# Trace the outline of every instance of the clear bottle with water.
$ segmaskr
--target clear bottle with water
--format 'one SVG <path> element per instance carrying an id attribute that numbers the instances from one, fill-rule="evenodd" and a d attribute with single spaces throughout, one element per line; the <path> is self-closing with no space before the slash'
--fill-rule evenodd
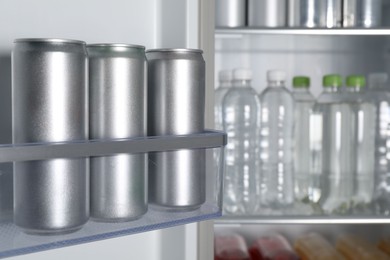
<path id="1" fill-rule="evenodd" d="M 229 214 L 252 214 L 257 211 L 260 196 L 259 181 L 258 156 L 259 142 L 259 122 L 260 104 L 259 99 L 255 91 L 251 86 L 251 80 L 252 74 L 250 70 L 242 69 L 233 70 L 233 82 L 232 86 L 226 94 L 223 100 L 223 108 L 224 130 L 228 136 L 228 143 L 226 147 L 226 156 L 225 175 L 224 192 L 223 211 Z"/>
<path id="2" fill-rule="evenodd" d="M 353 147 L 356 160 L 356 172 L 354 178 L 354 194 L 352 201 L 353 211 L 360 213 L 369 213 L 371 210 L 369 206 L 373 199 L 374 189 L 374 161 L 375 139 L 375 124 L 376 110 L 374 105 L 369 100 L 364 89 L 366 83 L 365 81 L 365 77 L 360 75 L 352 75 L 347 77 L 346 82 L 347 89 L 346 93 L 348 100 L 347 101 L 352 107 L 354 115 L 353 119 L 354 127 L 356 132 L 354 145 Z"/>
<path id="3" fill-rule="evenodd" d="M 368 98 L 374 105 L 376 109 L 376 114 L 374 127 L 375 129 L 375 141 L 374 164 L 375 179 L 374 182 L 374 197 L 377 208 L 377 213 L 380 214 L 390 215 L 390 138 L 390 89 L 388 85 L 388 77 L 387 73 L 371 73 L 368 78 L 369 89 L 367 93 Z"/>
<path id="4" fill-rule="evenodd" d="M 294 121 L 295 125 L 294 134 L 294 186 L 295 200 L 302 201 L 310 199 L 311 195 L 310 185 L 311 181 L 311 164 L 310 160 L 311 156 L 310 145 L 310 116 L 312 112 L 315 101 L 314 97 L 310 92 L 310 77 L 298 76 L 293 78 L 293 92 L 292 92 L 295 103 L 294 110 Z"/>
<path id="5" fill-rule="evenodd" d="M 293 165 L 293 139 L 294 101 L 290 91 L 286 89 L 285 84 L 286 75 L 284 71 L 272 70 L 267 72 L 268 87 L 260 94 L 261 112 L 260 158 L 261 172 L 261 204 L 265 207 L 270 209 L 279 211 L 292 204 L 294 200 Z"/>
<path id="6" fill-rule="evenodd" d="M 232 71 L 230 70 L 223 70 L 219 72 L 219 85 L 215 92 L 214 101 L 214 107 L 215 125 L 215 129 L 218 130 L 223 130 L 223 122 L 222 109 L 222 105 L 223 99 L 228 90 L 231 85 L 232 77 Z"/>
<path id="7" fill-rule="evenodd" d="M 337 214 L 349 213 L 351 200 L 354 194 L 354 178 L 356 170 L 355 139 L 356 134 L 355 129 L 355 117 L 354 112 L 347 94 L 341 91 L 341 87 L 342 81 L 340 75 L 327 75 L 323 77 L 323 83 L 324 89 L 314 106 L 311 125 L 313 129 L 311 132 L 311 137 L 313 161 L 313 173 L 320 178 L 320 184 L 318 197 L 325 212 Z"/>

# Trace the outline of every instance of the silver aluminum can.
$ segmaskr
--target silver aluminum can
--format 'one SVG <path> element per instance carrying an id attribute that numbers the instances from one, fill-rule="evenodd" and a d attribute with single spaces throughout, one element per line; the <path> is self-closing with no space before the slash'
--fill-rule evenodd
<path id="1" fill-rule="evenodd" d="M 361 1 L 357 0 L 343 0 L 343 27 L 356 27 L 357 25 L 358 13 L 359 15 L 358 9 L 361 5 L 360 6 Z"/>
<path id="2" fill-rule="evenodd" d="M 80 41 L 56 39 L 19 39 L 15 41 L 12 55 L 13 139 L 14 144 L 34 142 L 60 142 L 80 140 L 86 140 L 88 136 L 88 95 L 87 56 L 85 43 Z M 85 158 L 57 158 L 59 159 L 40 160 L 14 163 L 14 223 L 28 233 L 65 233 L 79 229 L 89 219 L 89 161 Z"/>
<path id="3" fill-rule="evenodd" d="M 324 21 L 324 17 L 325 13 L 320 1 L 316 0 L 288 0 L 288 23 L 289 27 L 305 27 L 309 28 L 320 27 L 325 27 Z"/>
<path id="4" fill-rule="evenodd" d="M 324 20 L 322 23 L 328 28 L 341 27 L 342 25 L 342 0 L 320 0 L 321 4 L 325 6 L 321 7 L 325 10 Z"/>
<path id="5" fill-rule="evenodd" d="M 216 0 L 215 12 L 216 20 L 216 27 L 242 27 L 246 25 L 246 12 L 247 0 Z"/>
<path id="6" fill-rule="evenodd" d="M 143 137 L 147 135 L 146 120 L 146 70 L 145 47 L 136 45 L 118 44 L 93 44 L 87 46 L 89 58 L 90 122 L 90 139 L 112 139 L 138 137 Z M 129 221 L 140 217 L 147 212 L 147 154 L 119 154 L 109 156 L 91 157 L 91 217 L 98 221 Z"/>
<path id="7" fill-rule="evenodd" d="M 249 0 L 248 13 L 248 25 L 252 27 L 285 27 L 287 22 L 287 4 L 286 0 Z"/>
<path id="8" fill-rule="evenodd" d="M 148 63 L 148 135 L 152 136 L 159 135 L 183 135 L 204 132 L 205 96 L 205 63 L 201 50 L 183 49 L 157 49 L 147 51 L 146 55 Z M 177 210 L 191 210 L 199 207 L 205 200 L 205 150 L 199 149 L 197 150 L 185 150 L 155 153 L 149 154 L 149 201 L 153 206 L 158 206 L 162 209 Z"/>
<path id="9" fill-rule="evenodd" d="M 359 27 L 364 27 L 368 28 L 375 27 L 379 27 L 383 24 L 381 24 L 382 18 L 382 0 L 359 0 L 359 1 L 361 5 L 359 9 L 359 15 L 358 13 L 357 23 Z"/>

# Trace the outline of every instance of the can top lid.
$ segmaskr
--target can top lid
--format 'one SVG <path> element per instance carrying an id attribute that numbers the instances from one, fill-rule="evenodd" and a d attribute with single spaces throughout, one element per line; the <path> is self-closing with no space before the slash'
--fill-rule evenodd
<path id="1" fill-rule="evenodd" d="M 15 43 L 29 42 L 54 43 L 65 43 L 76 44 L 80 44 L 84 45 L 86 44 L 84 41 L 68 39 L 50 38 L 21 38 L 19 39 L 15 39 L 14 42 Z"/>
<path id="2" fill-rule="evenodd" d="M 114 50 L 127 49 L 132 49 L 137 48 L 135 49 L 140 49 L 144 50 L 145 48 L 145 46 L 132 44 L 114 43 L 98 43 L 94 44 L 87 44 L 87 48 L 102 48 L 107 50 L 111 50 L 116 49 Z"/>
<path id="3" fill-rule="evenodd" d="M 150 49 L 146 51 L 146 53 L 155 52 L 166 52 L 183 53 L 200 53 L 202 54 L 204 52 L 200 49 L 195 49 L 177 48 L 163 48 L 161 49 Z"/>

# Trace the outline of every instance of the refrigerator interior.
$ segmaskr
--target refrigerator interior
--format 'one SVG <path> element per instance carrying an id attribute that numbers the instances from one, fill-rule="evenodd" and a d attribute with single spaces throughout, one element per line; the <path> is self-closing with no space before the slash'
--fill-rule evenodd
<path id="1" fill-rule="evenodd" d="M 45 0 L 33 1 L 20 0 L 15 1 L 1 1 L 0 6 L 0 23 L 4 25 L 0 30 L 1 39 L 0 44 L 0 100 L 1 104 L 0 115 L 2 122 L 0 126 L 0 143 L 7 144 L 12 142 L 11 115 L 11 52 L 14 38 L 54 38 L 77 39 L 90 43 L 125 43 L 143 45 L 148 49 L 153 48 L 196 48 L 203 49 L 206 65 L 206 128 L 212 128 L 213 122 L 212 108 L 214 75 L 212 70 L 214 58 L 214 23 L 213 19 L 214 9 L 214 1 L 196 0 L 162 0 L 132 1 L 117 0 L 109 2 L 105 1 L 53 1 Z M 117 259 L 139 258 L 146 259 L 206 259 L 211 257 L 213 245 L 212 226 L 210 220 L 201 223 L 184 225 L 172 228 L 97 242 L 17 257 L 14 259 L 52 259 L 55 255 L 56 259 L 82 258 L 91 257 L 98 259 L 105 259 L 115 254 Z M 12 201 L 9 196 L 12 192 L 12 163 L 0 165 L 1 169 L 0 178 L 0 205 L 5 208 L 12 208 Z M 46 250 L 50 248 L 42 247 L 38 250 Z M 65 246 L 59 242 L 56 247 Z M 35 242 L 39 242 L 42 238 L 38 237 Z M 156 225 L 154 229 L 160 228 Z"/>
<path id="2" fill-rule="evenodd" d="M 322 90 L 322 77 L 326 74 L 339 74 L 343 77 L 353 74 L 361 74 L 366 76 L 373 72 L 383 72 L 390 73 L 389 49 L 390 45 L 390 32 L 387 28 L 389 21 L 389 8 L 388 1 L 384 1 L 384 28 L 367 29 L 359 30 L 358 28 L 350 29 L 339 28 L 335 29 L 279 28 L 251 28 L 247 27 L 233 28 L 216 28 L 215 35 L 215 87 L 218 88 L 218 73 L 222 70 L 232 70 L 236 68 L 247 68 L 252 70 L 252 86 L 259 94 L 266 88 L 266 71 L 272 69 L 280 69 L 285 71 L 287 75 L 286 87 L 292 91 L 292 77 L 299 75 L 309 76 L 311 80 L 310 92 L 317 98 Z M 279 233 L 286 236 L 291 243 L 300 235 L 313 231 L 318 231 L 334 243 L 339 235 L 345 233 L 356 234 L 376 242 L 379 238 L 389 235 L 388 218 L 345 216 L 341 219 L 336 220 L 329 216 L 321 217 L 299 216 L 299 214 L 291 216 L 269 216 L 260 214 L 252 216 L 225 216 L 214 222 L 215 235 L 237 233 L 244 236 L 249 246 L 254 239 L 269 234 Z"/>
<path id="3" fill-rule="evenodd" d="M 390 72 L 389 46 L 390 47 L 389 36 L 353 35 L 289 35 L 287 29 L 285 34 L 274 35 L 270 34 L 242 34 L 238 33 L 230 34 L 226 33 L 222 34 L 216 33 L 215 62 L 215 76 L 221 70 L 229 70 L 240 67 L 252 69 L 253 73 L 252 87 L 259 93 L 266 87 L 266 71 L 270 69 L 280 69 L 286 71 L 287 75 L 287 89 L 292 90 L 292 77 L 296 75 L 308 75 L 311 79 L 311 91 L 316 98 L 322 90 L 322 75 L 335 73 L 345 76 L 352 74 L 361 74 L 366 75 L 372 72 Z M 215 77 L 215 86 L 218 86 L 217 77 Z"/>

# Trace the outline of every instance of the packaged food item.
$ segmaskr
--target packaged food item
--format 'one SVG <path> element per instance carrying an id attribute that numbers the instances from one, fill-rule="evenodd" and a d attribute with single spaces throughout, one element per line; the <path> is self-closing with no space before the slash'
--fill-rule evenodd
<path id="1" fill-rule="evenodd" d="M 379 249 L 384 252 L 388 255 L 390 255 L 390 237 L 386 237 L 388 238 L 384 238 L 379 241 L 378 246 Z"/>
<path id="2" fill-rule="evenodd" d="M 246 243 L 243 237 L 237 234 L 233 234 L 231 235 L 219 235 L 215 237 L 215 245 L 214 243 L 215 251 L 215 260 L 250 260 L 250 256 L 249 256 Z"/>
<path id="3" fill-rule="evenodd" d="M 292 248 L 286 238 L 278 234 L 275 235 L 262 237 L 256 240 L 249 249 L 250 257 L 251 255 L 251 260 L 296 260 L 300 259 L 294 253 Z"/>
<path id="4" fill-rule="evenodd" d="M 346 259 L 353 260 L 390 260 L 390 256 L 388 256 L 377 248 L 372 244 L 365 240 L 357 236 L 353 235 L 342 235 L 338 240 L 336 246 L 337 250 L 344 255 Z"/>
<path id="5" fill-rule="evenodd" d="M 317 233 L 309 233 L 300 237 L 295 241 L 294 248 L 301 260 L 344 260 L 345 258 L 327 241 L 324 237 Z"/>

